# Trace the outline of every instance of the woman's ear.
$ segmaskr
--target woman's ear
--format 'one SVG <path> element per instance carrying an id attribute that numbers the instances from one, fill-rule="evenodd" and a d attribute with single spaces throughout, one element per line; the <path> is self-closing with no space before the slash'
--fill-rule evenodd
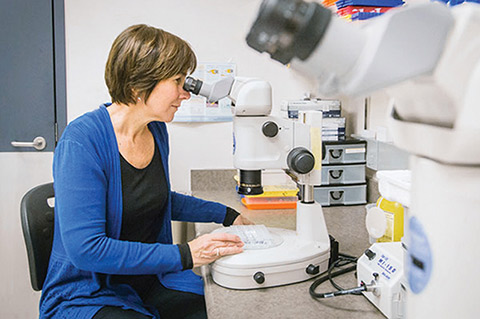
<path id="1" fill-rule="evenodd" d="M 135 89 L 130 90 L 132 91 L 132 96 L 134 97 L 135 101 L 135 103 L 141 103 L 143 99 L 139 91 L 138 91 Z"/>

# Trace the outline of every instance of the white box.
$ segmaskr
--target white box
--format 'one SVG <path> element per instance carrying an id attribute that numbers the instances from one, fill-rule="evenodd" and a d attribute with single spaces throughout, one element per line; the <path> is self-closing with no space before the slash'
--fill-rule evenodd
<path id="1" fill-rule="evenodd" d="M 405 207 L 410 207 L 410 197 L 411 175 L 411 170 L 385 170 L 383 171 L 378 171 L 376 174 L 377 180 L 378 178 L 379 191 L 381 195 L 388 200 L 397 202 L 401 204 Z"/>

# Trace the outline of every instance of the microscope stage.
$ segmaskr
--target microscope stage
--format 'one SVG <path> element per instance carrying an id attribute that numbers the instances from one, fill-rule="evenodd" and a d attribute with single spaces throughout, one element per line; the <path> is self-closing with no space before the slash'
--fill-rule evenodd
<path id="1" fill-rule="evenodd" d="M 281 238 L 281 244 L 265 249 L 247 249 L 242 253 L 235 255 L 223 257 L 211 265 L 211 272 L 213 280 L 221 286 L 236 289 L 250 289 L 271 287 L 293 283 L 307 280 L 327 270 L 330 253 L 330 246 L 323 243 L 304 240 L 298 237 L 295 231 L 276 228 L 268 228 L 273 237 L 279 242 L 278 238 Z M 315 274 L 309 274 L 305 271 L 310 264 L 319 265 L 319 272 Z M 216 232 L 226 231 L 223 228 L 215 231 Z"/>

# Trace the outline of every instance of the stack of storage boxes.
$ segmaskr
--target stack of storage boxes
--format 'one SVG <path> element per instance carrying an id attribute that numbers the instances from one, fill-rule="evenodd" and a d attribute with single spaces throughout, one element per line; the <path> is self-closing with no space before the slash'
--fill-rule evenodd
<path id="1" fill-rule="evenodd" d="M 341 117 L 341 104 L 339 100 L 315 99 L 309 99 L 307 100 L 295 100 L 283 101 L 281 107 L 281 111 L 287 114 L 288 118 L 293 119 L 298 119 L 299 113 L 301 111 L 308 111 L 313 110 L 318 111 L 322 111 L 323 118 L 322 125 L 322 141 L 334 141 L 345 140 L 345 123 L 346 125 L 345 117 Z"/>
<path id="2" fill-rule="evenodd" d="M 361 140 L 352 139 L 348 139 L 344 141 L 323 141 L 322 162 L 322 185 L 316 186 L 314 192 L 315 200 L 323 206 L 340 205 L 351 205 L 366 204 L 366 178 L 365 174 L 366 154 L 366 142 Z"/>

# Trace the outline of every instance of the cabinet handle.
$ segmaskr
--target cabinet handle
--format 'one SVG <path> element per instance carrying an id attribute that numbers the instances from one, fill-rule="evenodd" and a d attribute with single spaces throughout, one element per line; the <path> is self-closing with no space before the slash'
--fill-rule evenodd
<path id="1" fill-rule="evenodd" d="M 332 179 L 338 179 L 342 176 L 343 172 L 343 170 L 331 170 L 329 171 L 329 175 L 330 175 Z"/>
<path id="2" fill-rule="evenodd" d="M 329 150 L 331 157 L 335 159 L 339 159 L 342 155 L 343 151 L 342 149 L 333 149 Z"/>
<path id="3" fill-rule="evenodd" d="M 28 147 L 32 147 L 36 149 L 37 150 L 41 150 L 45 149 L 47 143 L 46 142 L 45 138 L 41 137 L 37 137 L 32 141 L 34 142 L 24 142 L 12 141 L 11 144 L 14 147 L 23 148 Z"/>
<path id="4" fill-rule="evenodd" d="M 331 190 L 330 195 L 333 200 L 340 200 L 342 198 L 344 191 L 332 191 Z"/>

